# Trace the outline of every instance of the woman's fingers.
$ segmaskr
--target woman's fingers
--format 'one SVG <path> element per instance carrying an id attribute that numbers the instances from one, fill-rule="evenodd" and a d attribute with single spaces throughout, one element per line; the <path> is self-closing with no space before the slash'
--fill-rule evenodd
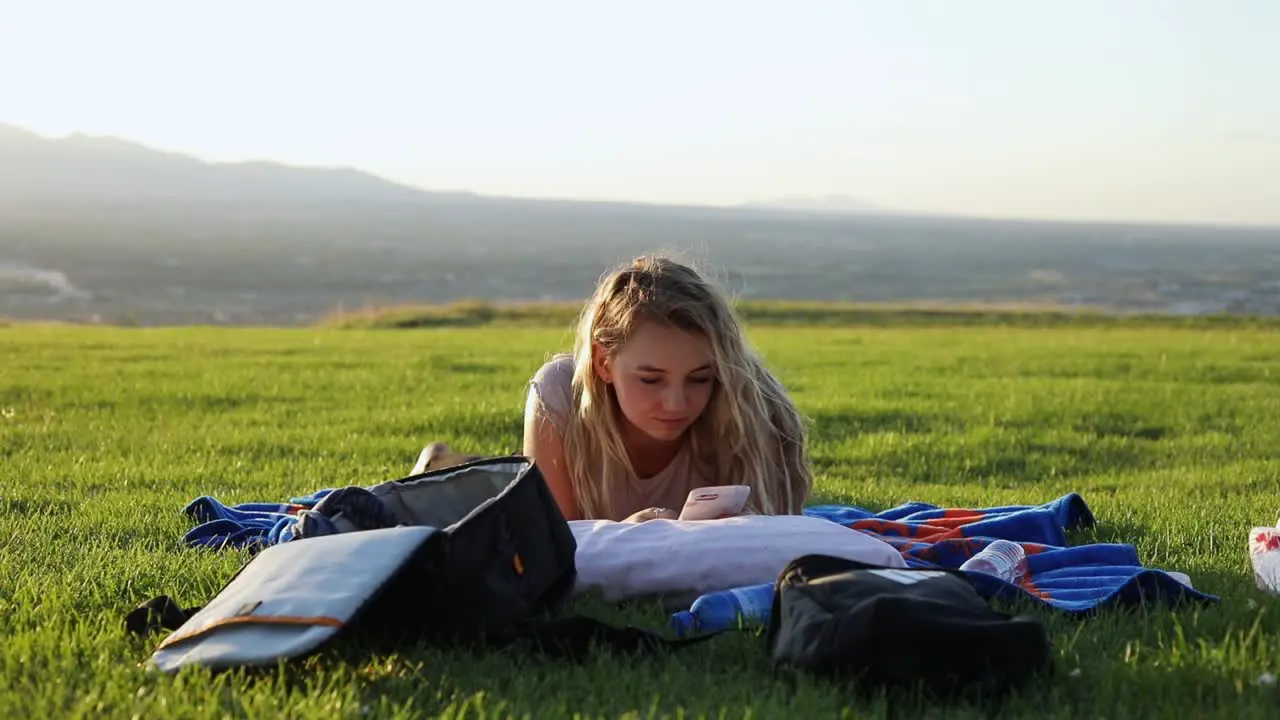
<path id="1" fill-rule="evenodd" d="M 635 512 L 623 522 L 629 522 L 636 523 L 659 519 L 678 519 L 678 513 L 672 509 L 652 507 Z"/>

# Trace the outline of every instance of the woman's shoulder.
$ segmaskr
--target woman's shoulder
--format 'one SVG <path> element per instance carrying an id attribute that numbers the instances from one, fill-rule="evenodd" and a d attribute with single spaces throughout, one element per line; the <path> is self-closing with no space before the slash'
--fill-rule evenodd
<path id="1" fill-rule="evenodd" d="M 539 403 L 557 426 L 563 428 L 573 403 L 572 398 L 572 380 L 574 372 L 574 364 L 572 356 L 567 354 L 561 354 L 553 357 L 542 365 L 531 378 L 530 385 Z"/>
<path id="2" fill-rule="evenodd" d="M 567 387 L 571 385 L 574 369 L 574 363 L 572 355 L 566 353 L 562 353 L 554 356 L 544 363 L 534 374 L 531 381 L 537 386 L 547 387 L 556 386 L 562 386 Z"/>

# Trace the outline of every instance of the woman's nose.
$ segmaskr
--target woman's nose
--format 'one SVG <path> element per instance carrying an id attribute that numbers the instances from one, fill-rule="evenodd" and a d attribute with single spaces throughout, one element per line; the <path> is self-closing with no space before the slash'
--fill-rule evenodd
<path id="1" fill-rule="evenodd" d="M 682 411 L 685 406 L 685 394 L 683 388 L 676 386 L 664 394 L 663 410 L 669 412 L 675 412 Z"/>

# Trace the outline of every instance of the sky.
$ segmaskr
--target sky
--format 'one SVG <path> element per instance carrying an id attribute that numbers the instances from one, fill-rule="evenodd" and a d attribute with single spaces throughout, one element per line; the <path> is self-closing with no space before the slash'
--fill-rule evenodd
<path id="1" fill-rule="evenodd" d="M 351 166 L 422 188 L 501 195 L 720 205 L 790 196 L 848 195 L 889 209 L 1004 217 L 1280 224 L 1280 3 L 1275 0 L 866 1 L 698 0 L 485 2 L 273 0 L 0 0 L 0 119 L 53 137 L 75 132 L 112 135 L 214 161 L 268 159 L 298 165 Z"/>

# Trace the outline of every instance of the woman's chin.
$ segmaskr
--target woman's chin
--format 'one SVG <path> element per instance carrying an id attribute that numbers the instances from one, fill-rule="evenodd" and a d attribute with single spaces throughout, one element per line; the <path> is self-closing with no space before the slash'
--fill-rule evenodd
<path id="1" fill-rule="evenodd" d="M 656 423 L 645 429 L 645 434 L 654 440 L 662 442 L 671 442 L 680 439 L 687 429 L 687 424 L 674 424 Z"/>

